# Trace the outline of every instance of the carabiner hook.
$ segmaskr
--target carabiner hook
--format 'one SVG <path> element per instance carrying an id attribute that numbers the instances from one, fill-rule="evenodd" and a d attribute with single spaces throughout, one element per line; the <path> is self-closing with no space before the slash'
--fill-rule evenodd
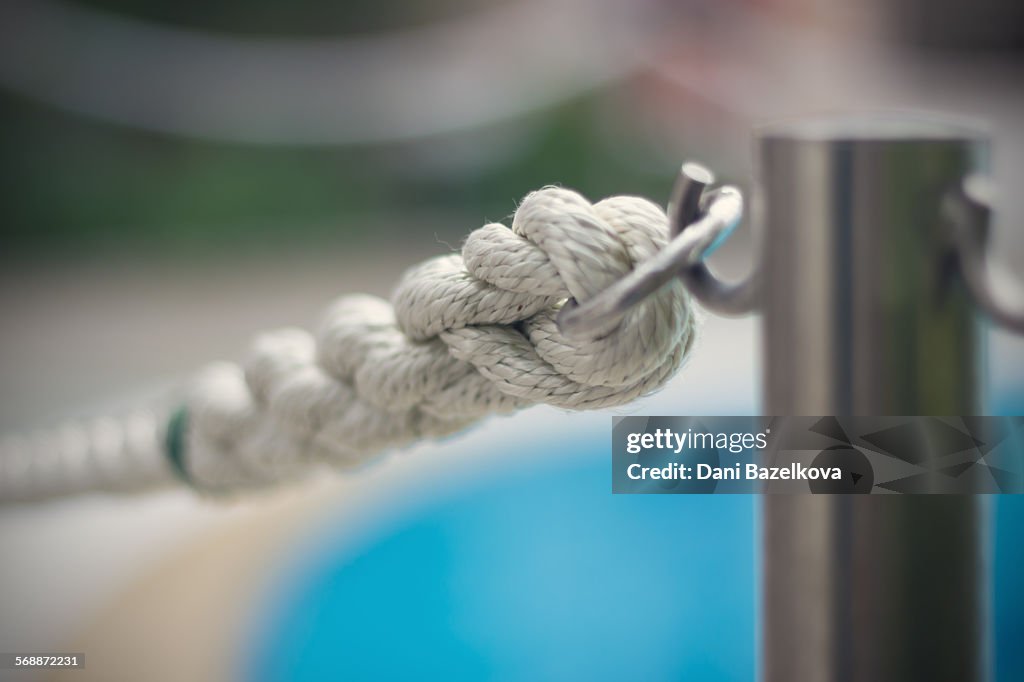
<path id="1" fill-rule="evenodd" d="M 722 187 L 705 193 L 705 188 L 713 179 L 711 172 L 697 164 L 687 163 L 682 166 L 672 194 L 672 202 L 669 209 L 671 241 L 652 258 L 639 264 L 628 275 L 586 302 L 579 304 L 570 298 L 556 317 L 559 330 L 569 338 L 592 338 L 608 332 L 619 322 L 628 310 L 675 277 L 699 266 L 702 259 L 726 239 L 738 224 L 742 214 L 743 201 L 739 190 L 733 187 Z"/>
<path id="2" fill-rule="evenodd" d="M 741 315 L 754 311 L 758 306 L 757 290 L 759 282 L 758 266 L 746 279 L 736 283 L 723 282 L 710 269 L 702 258 L 680 271 L 680 277 L 692 295 L 706 308 L 723 315 Z M 714 198 L 716 190 L 706 191 L 707 186 L 714 180 L 711 172 L 696 163 L 684 163 L 674 187 L 668 209 L 670 233 L 673 237 L 691 228 L 687 227 L 698 218 L 704 205 Z M 722 243 L 717 241 L 703 255 L 708 255 Z"/>

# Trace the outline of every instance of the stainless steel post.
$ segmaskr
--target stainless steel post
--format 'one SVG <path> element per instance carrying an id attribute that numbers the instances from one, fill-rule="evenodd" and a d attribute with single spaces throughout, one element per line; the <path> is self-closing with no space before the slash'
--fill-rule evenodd
<path id="1" fill-rule="evenodd" d="M 980 413 L 980 329 L 951 254 L 951 237 L 940 215 L 944 193 L 987 162 L 987 141 L 976 133 L 954 125 L 911 118 L 804 121 L 765 129 L 760 138 L 757 205 L 764 236 L 761 297 L 764 325 L 765 415 L 955 415 Z M 764 497 L 762 672 L 768 682 L 928 680 L 986 680 L 986 601 L 981 499 L 949 496 L 777 496 Z"/>

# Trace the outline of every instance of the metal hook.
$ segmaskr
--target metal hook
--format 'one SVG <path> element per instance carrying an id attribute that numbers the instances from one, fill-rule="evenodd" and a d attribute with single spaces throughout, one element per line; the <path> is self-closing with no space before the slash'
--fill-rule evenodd
<path id="1" fill-rule="evenodd" d="M 952 224 L 958 260 L 967 287 L 975 303 L 981 308 L 1000 326 L 1018 333 L 1024 333 L 1024 292 L 1016 291 L 1011 296 L 999 291 L 1011 279 L 994 268 L 987 258 L 986 245 L 993 202 L 994 189 L 989 179 L 979 175 L 967 177 L 960 187 L 956 188 L 947 196 L 946 213 Z"/>
<path id="2" fill-rule="evenodd" d="M 672 240 L 652 258 L 640 264 L 626 276 L 593 298 L 581 304 L 569 299 L 558 313 L 557 322 L 560 331 L 569 338 L 595 338 L 610 331 L 617 325 L 628 310 L 675 277 L 695 266 L 734 230 L 742 214 L 742 196 L 735 187 L 721 187 L 704 194 L 704 190 L 713 178 L 711 172 L 696 164 L 687 163 L 682 166 L 672 196 L 678 212 L 670 208 L 670 229 Z M 684 224 L 678 220 L 684 214 L 688 219 Z"/>
<path id="3" fill-rule="evenodd" d="M 723 282 L 712 272 L 706 263 L 698 261 L 681 271 L 680 276 L 693 296 L 707 309 L 725 315 L 741 315 L 754 311 L 758 306 L 758 290 L 759 276 L 757 267 L 747 279 L 736 283 Z M 668 210 L 669 216 L 670 233 L 674 236 L 685 230 L 697 218 L 704 203 L 713 199 L 716 190 L 704 191 L 713 180 L 711 172 L 696 164 L 686 163 L 682 167 L 673 191 Z M 707 254 L 718 246 L 717 242 L 708 250 Z"/>

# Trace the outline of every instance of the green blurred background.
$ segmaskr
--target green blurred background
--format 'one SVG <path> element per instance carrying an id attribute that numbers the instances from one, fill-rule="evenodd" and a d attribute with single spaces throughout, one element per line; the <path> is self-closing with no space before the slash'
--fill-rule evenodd
<path id="1" fill-rule="evenodd" d="M 283 247 L 302 249 L 367 238 L 381 215 L 395 215 L 394 234 L 412 228 L 417 216 L 443 239 L 456 242 L 484 219 L 502 220 L 514 211 L 515 201 L 542 184 L 557 182 L 597 197 L 621 192 L 663 197 L 671 183 L 673 164 L 666 162 L 650 168 L 623 167 L 597 139 L 602 133 L 591 112 L 596 95 L 582 97 L 536 117 L 530 129 L 500 160 L 479 159 L 466 168 L 403 168 L 403 154 L 416 154 L 400 144 L 317 148 L 246 145 L 190 139 L 120 128 L 77 117 L 7 93 L 0 100 L 0 126 L 10 135 L 0 160 L 5 186 L 4 254 L 5 258 L 108 257 L 115 254 L 152 257 L 221 256 L 239 249 L 261 251 Z M 477 222 L 445 222 L 439 217 L 455 213 L 478 216 Z"/>
<path id="2" fill-rule="evenodd" d="M 634 193 L 664 200 L 677 162 L 695 155 L 725 178 L 745 183 L 751 173 L 750 129 L 763 120 L 824 110 L 891 106 L 941 109 L 986 118 L 1017 152 L 1021 149 L 1021 97 L 1013 78 L 1020 64 L 1020 3 L 986 0 L 975 2 L 842 3 L 835 0 L 639 0 L 635 2 L 564 0 L 483 0 L 326 2 L 321 0 L 183 3 L 166 0 L 70 0 L 66 2 L 4 3 L 5 47 L 0 92 L 0 173 L 4 189 L 2 262 L 17 264 L 113 259 L 226 259 L 241 254 L 314 251 L 425 232 L 452 244 L 483 221 L 505 219 L 523 194 L 544 184 L 568 185 L 595 199 L 613 193 Z M 507 61 L 475 75 L 500 87 L 505 78 L 535 99 L 505 116 L 489 114 L 411 134 L 347 136 L 344 120 L 336 121 L 339 135 L 288 131 L 302 123 L 283 119 L 269 130 L 251 132 L 240 119 L 240 134 L 226 140 L 203 122 L 205 92 L 172 81 L 170 89 L 184 94 L 181 111 L 166 111 L 167 125 L 147 126 L 145 93 L 116 91 L 133 81 L 89 68 L 93 54 L 110 48 L 130 77 L 131 45 L 104 44 L 150 30 L 171 31 L 184 46 L 194 36 L 211 39 L 229 58 L 236 46 L 256 48 L 284 63 L 302 45 L 361 43 L 451 25 L 453 34 L 480 32 L 479 40 L 453 46 L 440 64 L 473 66 L 479 51 L 515 42 Z M 516 59 L 537 51 L 530 31 L 501 33 L 502 11 L 528 16 L 539 26 L 576 13 L 580 34 L 593 33 L 591 54 L 568 41 L 563 54 L 549 49 L 541 66 Z M 577 73 L 587 76 L 561 93 L 519 87 L 532 78 L 573 85 Z M 475 99 L 472 79 L 437 98 Z M 308 115 L 330 117 L 311 92 Z M 250 77 L 245 63 L 227 60 L 241 81 Z M 599 64 L 600 41 L 606 41 L 608 66 Z M 107 104 L 93 108 L 97 91 Z"/>
<path id="3" fill-rule="evenodd" d="M 583 93 L 514 121 L 489 122 L 463 132 L 393 142 L 335 145 L 248 144 L 142 130 L 85 116 L 9 89 L 0 92 L 0 128 L 4 137 L 0 166 L 5 190 L 2 257 L 5 261 L 130 258 L 224 258 L 235 253 L 270 253 L 280 248 L 312 250 L 416 230 L 416 222 L 445 241 L 456 242 L 483 219 L 502 219 L 513 212 L 516 200 L 543 183 L 559 183 L 579 189 L 594 197 L 627 192 L 661 198 L 671 183 L 674 163 L 665 158 L 650 164 L 624 164 L 602 139 L 608 135 L 608 123 L 599 120 L 603 102 L 616 91 Z M 164 26 L 255 39 L 366 36 L 443 21 L 501 3 L 452 0 L 441 2 L 246 2 L 182 3 L 162 1 L 88 0 L 73 5 Z M 653 153 L 639 148 L 637 159 Z"/>

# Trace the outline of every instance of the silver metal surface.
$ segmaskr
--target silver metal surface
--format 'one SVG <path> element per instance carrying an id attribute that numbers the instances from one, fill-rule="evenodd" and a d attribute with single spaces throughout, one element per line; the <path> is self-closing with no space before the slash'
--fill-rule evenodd
<path id="1" fill-rule="evenodd" d="M 626 276 L 593 298 L 581 304 L 569 300 L 558 313 L 557 321 L 560 331 L 569 338 L 595 338 L 612 330 L 621 320 L 626 311 L 678 275 L 682 269 L 699 261 L 714 246 L 734 229 L 742 213 L 742 196 L 734 187 L 722 187 L 708 193 L 701 212 L 684 230 L 675 232 L 668 244 L 651 259 L 640 264 Z M 686 182 L 700 169 L 710 182 L 711 174 L 695 165 L 683 165 L 680 182 Z M 686 190 L 686 201 L 692 201 L 692 191 Z"/>
<path id="2" fill-rule="evenodd" d="M 713 173 L 702 165 L 692 162 L 684 162 L 681 166 L 670 196 L 667 211 L 669 219 L 669 233 L 671 238 L 678 236 L 685 227 L 698 219 L 701 212 L 701 204 L 704 192 L 715 180 Z"/>
<path id="3" fill-rule="evenodd" d="M 988 144 L 980 134 L 956 125 L 904 117 L 888 119 L 870 118 L 800 122 L 763 129 L 759 139 L 758 190 L 762 212 L 761 297 L 764 329 L 765 415 L 967 415 L 980 413 L 980 331 L 941 211 L 944 192 L 985 165 Z M 767 682 L 885 682 L 891 680 L 987 680 L 985 565 L 982 498 L 943 496 L 765 496 L 763 510 L 763 574 L 762 674 Z"/>

